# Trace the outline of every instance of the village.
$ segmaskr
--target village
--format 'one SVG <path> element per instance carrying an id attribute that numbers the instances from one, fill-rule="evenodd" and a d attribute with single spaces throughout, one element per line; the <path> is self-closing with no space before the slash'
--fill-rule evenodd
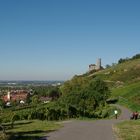
<path id="1" fill-rule="evenodd" d="M 37 94 L 35 90 L 29 89 L 12 89 L 10 90 L 6 90 L 0 91 L 2 93 L 0 98 L 1 98 L 2 103 L 3 101 L 3 107 L 12 107 L 14 105 L 15 107 L 15 105 L 17 106 L 22 105 L 20 106 L 28 105 L 32 102 L 31 100 L 35 97 L 36 97 L 39 103 L 49 103 L 52 99 L 53 98 L 47 95 L 38 95 L 39 93 Z"/>

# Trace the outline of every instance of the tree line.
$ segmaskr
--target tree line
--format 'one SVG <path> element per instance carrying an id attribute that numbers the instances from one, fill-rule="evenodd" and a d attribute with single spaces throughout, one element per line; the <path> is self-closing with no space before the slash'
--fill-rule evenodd
<path id="1" fill-rule="evenodd" d="M 46 119 L 47 120 L 61 120 L 69 118 L 83 117 L 96 118 L 103 118 L 109 116 L 108 109 L 108 105 L 107 107 L 106 101 L 110 95 L 110 92 L 105 82 L 99 79 L 91 79 L 84 77 L 80 77 L 76 76 L 71 80 L 66 82 L 60 87 L 59 87 L 57 91 L 53 92 L 54 95 L 60 93 L 61 91 L 61 95 L 56 99 L 47 104 L 45 104 L 38 102 L 38 98 L 37 93 L 33 96 L 32 101 L 33 105 L 31 103 L 29 107 L 16 109 L 14 111 L 10 111 L 2 115 L 1 114 L 1 119 L 5 122 L 11 121 L 11 118 L 18 120 L 38 119 L 42 120 Z M 16 116 L 17 117 L 12 117 L 12 116 Z"/>
<path id="2" fill-rule="evenodd" d="M 118 64 L 126 62 L 126 61 L 138 59 L 140 58 L 140 54 L 138 54 L 134 55 L 134 56 L 130 58 L 126 57 L 128 58 L 121 58 L 118 60 Z"/>

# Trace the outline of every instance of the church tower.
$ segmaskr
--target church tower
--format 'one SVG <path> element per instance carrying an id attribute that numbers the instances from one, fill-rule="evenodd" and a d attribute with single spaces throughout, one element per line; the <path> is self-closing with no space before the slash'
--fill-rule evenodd
<path id="1" fill-rule="evenodd" d="M 7 97 L 8 101 L 10 101 L 10 92 L 8 90 Z"/>

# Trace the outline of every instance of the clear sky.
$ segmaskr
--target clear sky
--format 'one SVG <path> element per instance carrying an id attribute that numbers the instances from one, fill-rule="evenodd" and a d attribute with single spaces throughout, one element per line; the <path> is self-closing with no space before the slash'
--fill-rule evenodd
<path id="1" fill-rule="evenodd" d="M 130 57 L 140 52 L 140 0 L 0 0 L 0 80 L 66 80 L 77 74 L 82 74 L 88 70 L 88 64 L 95 63 L 97 58 L 102 58 L 102 62 L 103 66 L 117 62 L 121 58 Z"/>

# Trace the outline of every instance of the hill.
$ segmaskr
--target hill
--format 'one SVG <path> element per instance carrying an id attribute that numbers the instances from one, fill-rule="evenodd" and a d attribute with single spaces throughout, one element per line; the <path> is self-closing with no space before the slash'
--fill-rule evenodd
<path id="1" fill-rule="evenodd" d="M 112 97 L 115 98 L 117 98 L 115 97 L 119 98 L 119 103 L 126 106 L 132 110 L 136 111 L 136 110 L 140 111 L 140 82 L 138 82 L 136 83 L 130 84 L 120 88 L 114 88 L 112 91 Z"/>
<path id="2" fill-rule="evenodd" d="M 104 80 L 106 80 L 106 82 L 114 84 L 116 83 L 117 84 L 121 83 L 128 84 L 134 83 L 140 81 L 140 59 L 137 59 L 133 60 L 129 60 L 125 62 L 111 66 L 111 67 L 98 72 L 95 72 L 91 73 L 93 72 L 87 73 L 88 78 L 89 77 L 93 77 L 92 78 L 98 77 Z"/>
<path id="3" fill-rule="evenodd" d="M 86 75 L 87 76 L 91 78 L 100 78 L 108 83 L 108 85 L 110 88 L 112 94 L 110 95 L 114 98 L 119 98 L 119 103 L 124 105 L 128 107 L 133 110 L 140 110 L 140 58 L 136 59 L 130 59 L 121 63 L 114 65 L 111 67 L 98 72 L 91 72 Z"/>
<path id="4" fill-rule="evenodd" d="M 89 114 L 85 116 L 94 116 L 102 117 L 98 114 L 104 114 L 104 112 L 102 111 L 97 113 L 97 110 L 101 110 L 105 107 L 105 103 L 109 98 L 112 99 L 112 97 L 116 99 L 120 98 L 119 99 L 119 103 L 124 105 L 132 109 L 133 110 L 140 110 L 140 102 L 139 104 L 140 98 L 139 99 L 140 91 L 140 58 L 138 57 L 139 58 L 124 59 L 120 59 L 122 60 L 117 62 L 119 63 L 103 70 L 97 71 L 94 70 L 84 74 L 83 75 L 75 76 L 70 80 L 64 83 L 60 88 L 60 89 L 62 93 L 62 97 L 63 103 L 67 104 L 71 106 L 78 111 L 80 111 L 76 109 L 84 110 L 84 115 Z M 110 97 L 109 91 L 111 91 L 111 95 Z"/>

